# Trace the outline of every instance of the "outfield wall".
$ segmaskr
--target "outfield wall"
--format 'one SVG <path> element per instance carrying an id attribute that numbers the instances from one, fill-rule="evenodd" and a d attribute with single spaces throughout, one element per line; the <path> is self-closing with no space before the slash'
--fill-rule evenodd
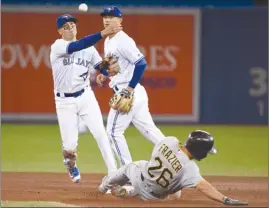
<path id="1" fill-rule="evenodd" d="M 135 39 L 138 46 L 145 55 L 148 63 L 148 67 L 142 82 L 149 94 L 150 109 L 155 121 L 163 123 L 212 123 L 235 124 L 266 124 L 268 119 L 268 82 L 267 78 L 268 70 L 267 61 L 268 31 L 267 8 L 229 9 L 203 9 L 187 8 L 183 9 L 141 8 L 122 8 L 124 13 L 124 30 Z M 101 30 L 102 21 L 98 14 L 102 8 L 98 7 L 91 7 L 89 13 L 85 14 L 78 13 L 76 7 L 24 7 L 2 6 L 2 60 L 1 64 L 2 88 L 2 121 L 40 121 L 55 122 L 56 118 L 53 97 L 53 87 L 49 57 L 50 44 L 58 37 L 55 25 L 55 20 L 58 14 L 70 12 L 76 15 L 79 19 L 79 37 Z M 97 88 L 93 82 L 93 86 L 105 119 L 108 112 L 108 101 L 112 93 L 106 84 L 103 88 Z M 103 54 L 103 41 L 95 46 Z M 16 24 L 19 18 L 20 24 Z"/>
<path id="2" fill-rule="evenodd" d="M 208 9 L 203 9 L 202 38 L 202 47 L 201 56 L 202 60 L 201 71 L 201 97 L 200 101 L 201 123 L 248 124 L 266 124 L 268 120 L 268 15 L 267 8 L 241 9 L 216 9 L 212 10 Z"/>

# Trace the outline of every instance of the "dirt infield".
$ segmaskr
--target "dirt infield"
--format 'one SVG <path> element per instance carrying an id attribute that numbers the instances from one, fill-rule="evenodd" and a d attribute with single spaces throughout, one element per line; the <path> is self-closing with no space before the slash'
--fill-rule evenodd
<path id="1" fill-rule="evenodd" d="M 137 199 L 119 199 L 114 197 L 109 194 L 102 195 L 98 193 L 97 188 L 103 175 L 97 174 L 82 174 L 82 182 L 79 184 L 73 184 L 69 179 L 67 174 L 59 173 L 7 173 L 5 172 L 1 174 L 2 180 L 2 200 L 19 201 L 55 201 L 75 205 L 91 207 L 95 206 L 110 207 L 126 207 L 130 206 L 141 207 L 217 207 L 224 206 L 208 199 L 200 193 L 195 190 L 185 190 L 183 191 L 181 200 L 176 201 L 158 202 L 144 202 Z M 268 207 L 268 178 L 242 177 L 206 177 L 216 188 L 226 195 L 236 198 L 249 201 L 249 207 Z"/>

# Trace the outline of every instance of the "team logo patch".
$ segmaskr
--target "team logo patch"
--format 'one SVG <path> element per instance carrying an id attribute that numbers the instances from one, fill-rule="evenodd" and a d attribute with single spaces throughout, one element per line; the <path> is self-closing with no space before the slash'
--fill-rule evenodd
<path id="1" fill-rule="evenodd" d="M 64 18 L 68 19 L 69 15 L 63 15 L 65 16 L 61 16 Z"/>

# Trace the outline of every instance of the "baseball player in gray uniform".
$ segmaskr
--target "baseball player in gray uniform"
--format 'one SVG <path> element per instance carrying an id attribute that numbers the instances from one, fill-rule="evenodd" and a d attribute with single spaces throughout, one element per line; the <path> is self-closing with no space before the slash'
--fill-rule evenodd
<path id="1" fill-rule="evenodd" d="M 191 132 L 185 144 L 181 145 L 176 137 L 167 137 L 156 145 L 153 150 L 151 158 L 149 161 L 139 161 L 130 163 L 120 168 L 116 173 L 109 176 L 105 176 L 99 188 L 99 192 L 106 193 L 107 189 L 111 189 L 114 196 L 121 197 L 126 197 L 137 196 L 144 200 L 148 200 L 152 201 L 161 200 L 161 201 L 168 200 L 170 195 L 177 193 L 186 187 L 191 188 L 196 188 L 211 199 L 227 205 L 247 205 L 248 203 L 226 197 L 218 191 L 200 175 L 199 168 L 193 159 L 200 160 L 206 158 L 208 154 L 216 154 L 216 150 L 213 137 L 207 132 L 199 130 Z M 130 180 L 133 188 L 127 190 L 124 185 Z"/>

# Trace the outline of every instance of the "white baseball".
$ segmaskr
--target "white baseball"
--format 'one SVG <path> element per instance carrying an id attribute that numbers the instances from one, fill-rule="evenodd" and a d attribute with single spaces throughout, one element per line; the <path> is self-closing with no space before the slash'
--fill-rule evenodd
<path id="1" fill-rule="evenodd" d="M 88 6 L 84 3 L 82 3 L 81 5 L 80 3 L 78 10 L 79 8 L 79 12 L 80 11 L 86 12 L 88 10 Z"/>

